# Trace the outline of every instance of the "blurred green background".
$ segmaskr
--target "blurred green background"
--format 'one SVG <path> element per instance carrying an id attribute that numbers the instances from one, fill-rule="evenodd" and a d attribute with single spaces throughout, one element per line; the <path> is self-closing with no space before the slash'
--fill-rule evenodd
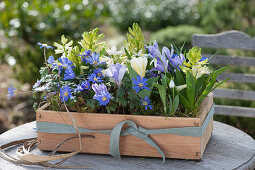
<path id="1" fill-rule="evenodd" d="M 127 28 L 135 22 L 139 23 L 143 30 L 147 42 L 157 40 L 160 46 L 170 46 L 171 42 L 180 47 L 185 41 L 185 50 L 191 47 L 192 34 L 197 33 L 216 33 L 234 29 L 242 31 L 253 37 L 255 33 L 255 0 L 224 0 L 226 1 L 215 0 L 112 0 L 105 1 L 101 0 L 64 0 L 60 1 L 54 0 L 45 1 L 41 0 L 20 0 L 15 2 L 7 0 L 0 1 L 0 91 L 0 134 L 8 129 L 23 123 L 31 121 L 35 119 L 35 115 L 32 108 L 33 102 L 29 93 L 25 93 L 17 96 L 12 100 L 7 100 L 6 96 L 7 86 L 11 83 L 21 91 L 31 90 L 31 87 L 39 77 L 39 69 L 42 65 L 42 51 L 35 44 L 38 42 L 42 42 L 52 45 L 54 41 L 59 41 L 61 35 L 63 34 L 75 40 L 80 39 L 82 33 L 99 26 L 100 32 L 105 33 L 105 39 L 109 45 L 115 45 L 119 47 L 124 39 Z M 246 132 L 255 138 L 255 119 L 249 118 L 222 116 L 215 116 L 215 119 L 234 126 Z M 214 101 L 218 104 L 227 104 L 251 107 L 255 107 L 255 103 L 246 101 L 235 101 L 222 99 Z M 221 50 L 216 53 L 249 56 L 254 57 L 255 53 L 232 50 Z M 232 83 L 227 83 L 224 87 L 255 90 L 255 85 Z M 236 72 L 255 73 L 255 68 L 245 68 L 241 67 L 234 70 Z M 206 50 L 212 52 L 216 52 L 213 50 Z"/>

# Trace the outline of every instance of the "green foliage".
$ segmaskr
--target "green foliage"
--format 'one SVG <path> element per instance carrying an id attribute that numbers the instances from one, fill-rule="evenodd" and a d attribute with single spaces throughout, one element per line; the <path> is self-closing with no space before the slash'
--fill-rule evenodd
<path id="1" fill-rule="evenodd" d="M 157 40 L 158 45 L 161 46 L 165 46 L 169 48 L 170 48 L 171 43 L 175 44 L 178 47 L 180 47 L 185 43 L 184 49 L 187 50 L 191 48 L 192 46 L 191 42 L 192 40 L 192 35 L 196 33 L 201 34 L 205 32 L 200 28 L 195 26 L 189 25 L 179 25 L 177 26 L 169 26 L 153 33 L 152 34 L 150 40 L 151 38 L 151 41 Z"/>
<path id="2" fill-rule="evenodd" d="M 103 48 L 105 47 L 105 42 L 100 42 L 99 40 L 103 38 L 104 36 L 103 34 L 99 34 L 98 36 L 97 32 L 98 34 L 98 28 L 97 28 L 93 29 L 93 30 L 89 32 L 85 32 L 82 34 L 82 38 L 83 38 L 79 43 L 83 48 L 85 50 L 90 50 L 99 52 Z"/>
<path id="3" fill-rule="evenodd" d="M 42 61 L 43 54 L 36 44 L 38 42 L 50 44 L 49 42 L 55 42 L 61 35 L 72 36 L 76 39 L 81 37 L 80 33 L 81 33 L 90 28 L 92 24 L 97 25 L 101 22 L 100 18 L 109 15 L 107 3 L 100 0 L 90 1 L 84 1 L 83 3 L 79 0 L 48 1 L 36 0 L 30 0 L 28 1 L 24 0 L 14 1 L 5 0 L 1 1 L 0 29 L 4 31 L 4 42 L 5 46 L 0 51 L 1 60 L 6 60 L 11 56 L 15 57 L 16 63 L 14 67 L 15 77 L 19 79 L 22 82 L 27 82 L 33 84 L 39 76 L 38 72 L 40 67 L 44 64 Z M 3 50 L 6 53 L 1 54 Z M 52 54 L 50 51 L 48 54 Z"/>
<path id="4" fill-rule="evenodd" d="M 142 26 L 142 28 L 154 31 L 170 25 L 189 24 L 196 24 L 199 20 L 200 17 L 196 7 L 195 6 L 196 2 L 192 1 L 167 0 L 162 0 L 158 1 L 152 0 L 138 0 L 140 1 L 132 0 L 116 0 L 114 1 L 109 1 L 109 9 L 112 15 L 112 19 L 114 24 L 122 30 L 125 31 L 129 27 L 135 22 Z"/>
<path id="5" fill-rule="evenodd" d="M 129 33 L 127 33 L 127 41 L 124 41 L 124 45 L 129 52 L 129 55 L 139 54 L 137 53 L 141 52 L 139 53 L 144 54 L 145 50 L 144 45 L 145 45 L 144 41 L 144 37 L 142 31 L 140 27 L 137 23 L 134 23 L 132 26 L 132 28 L 129 27 Z"/>

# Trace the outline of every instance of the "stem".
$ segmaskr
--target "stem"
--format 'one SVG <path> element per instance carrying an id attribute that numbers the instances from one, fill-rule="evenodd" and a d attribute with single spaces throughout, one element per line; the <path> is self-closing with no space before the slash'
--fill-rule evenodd
<path id="1" fill-rule="evenodd" d="M 48 65 L 47 64 L 46 51 L 46 47 L 44 47 L 44 54 L 45 64 L 50 74 L 52 79 L 53 79 L 53 77 L 50 69 Z"/>

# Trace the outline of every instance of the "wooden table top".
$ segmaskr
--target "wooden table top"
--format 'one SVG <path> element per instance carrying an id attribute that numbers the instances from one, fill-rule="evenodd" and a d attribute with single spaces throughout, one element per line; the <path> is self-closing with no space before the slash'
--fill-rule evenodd
<path id="1" fill-rule="evenodd" d="M 122 160 L 118 160 L 108 155 L 79 154 L 72 157 L 67 160 L 63 165 L 76 166 L 89 166 L 93 169 L 112 170 L 121 170 L 130 169 L 134 170 L 147 169 L 192 169 L 196 170 L 201 169 L 218 169 L 216 170 L 225 169 L 255 169 L 255 140 L 245 133 L 231 126 L 218 122 L 214 121 L 214 127 L 213 134 L 209 142 L 201 161 L 170 159 L 166 159 L 165 164 L 162 164 L 162 159 L 158 158 L 148 158 L 130 157 L 122 156 Z M 12 129 L 0 135 L 0 145 L 13 141 L 28 138 L 36 137 L 35 127 L 35 122 L 31 122 Z M 0 158 L 0 169 L 7 170 L 11 169 L 12 170 L 36 169 L 40 168 L 45 169 L 44 167 L 34 166 L 26 166 L 16 165 Z M 7 148 L 6 151 L 14 157 L 17 147 Z M 32 153 L 43 155 L 46 155 L 50 152 L 43 152 L 37 149 Z"/>

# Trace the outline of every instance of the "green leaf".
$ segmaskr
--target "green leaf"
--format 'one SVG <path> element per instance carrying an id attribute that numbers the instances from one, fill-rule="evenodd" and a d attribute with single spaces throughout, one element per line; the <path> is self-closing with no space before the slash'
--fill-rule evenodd
<path id="1" fill-rule="evenodd" d="M 208 81 L 207 85 L 202 93 L 202 94 L 198 99 L 196 103 L 196 106 L 199 106 L 206 96 L 211 92 L 216 81 L 217 76 L 223 72 L 224 71 L 230 68 L 233 68 L 231 67 L 224 67 L 222 68 L 217 70 L 212 73 L 210 73 L 212 74 L 208 77 L 206 81 Z M 208 78 L 211 78 L 210 81 Z"/>
<path id="2" fill-rule="evenodd" d="M 164 110 L 166 113 L 166 89 L 164 88 L 165 87 L 159 84 L 154 83 L 154 86 L 158 88 L 161 99 L 164 106 Z"/>
<path id="3" fill-rule="evenodd" d="M 178 94 L 177 94 L 174 99 L 173 108 L 173 112 L 174 114 L 177 110 L 179 105 L 179 98 Z"/>
<path id="4" fill-rule="evenodd" d="M 192 75 L 189 71 L 187 71 L 186 76 L 187 91 L 185 92 L 187 92 L 187 96 L 189 101 L 191 105 L 194 105 L 195 101 L 195 83 L 194 79 Z"/>
<path id="5" fill-rule="evenodd" d="M 215 85 L 211 91 L 212 91 L 220 86 L 224 83 L 228 81 L 228 80 L 232 78 L 233 77 L 230 77 L 220 82 L 216 85 Z"/>
<path id="6" fill-rule="evenodd" d="M 124 50 L 129 60 L 133 59 L 132 58 L 130 54 L 129 53 L 125 47 Z"/>
<path id="7" fill-rule="evenodd" d="M 173 108 L 173 102 L 171 96 L 169 94 L 169 103 L 168 110 L 168 114 L 169 116 L 172 112 Z"/>
<path id="8" fill-rule="evenodd" d="M 197 80 L 195 86 L 195 97 L 199 96 L 200 94 L 200 92 L 203 87 L 204 83 L 206 79 L 207 74 L 206 76 L 205 74 L 203 75 L 199 78 Z"/>
<path id="9" fill-rule="evenodd" d="M 130 78 L 132 82 L 132 78 L 135 78 L 140 75 L 133 69 L 129 63 L 127 63 L 127 65 L 130 77 Z"/>
<path id="10" fill-rule="evenodd" d="M 178 96 L 179 96 L 180 100 L 179 100 L 181 104 L 185 107 L 186 110 L 192 111 L 193 109 L 193 107 L 186 98 L 182 95 L 181 94 L 181 93 L 176 90 L 174 91 L 177 92 Z"/>

